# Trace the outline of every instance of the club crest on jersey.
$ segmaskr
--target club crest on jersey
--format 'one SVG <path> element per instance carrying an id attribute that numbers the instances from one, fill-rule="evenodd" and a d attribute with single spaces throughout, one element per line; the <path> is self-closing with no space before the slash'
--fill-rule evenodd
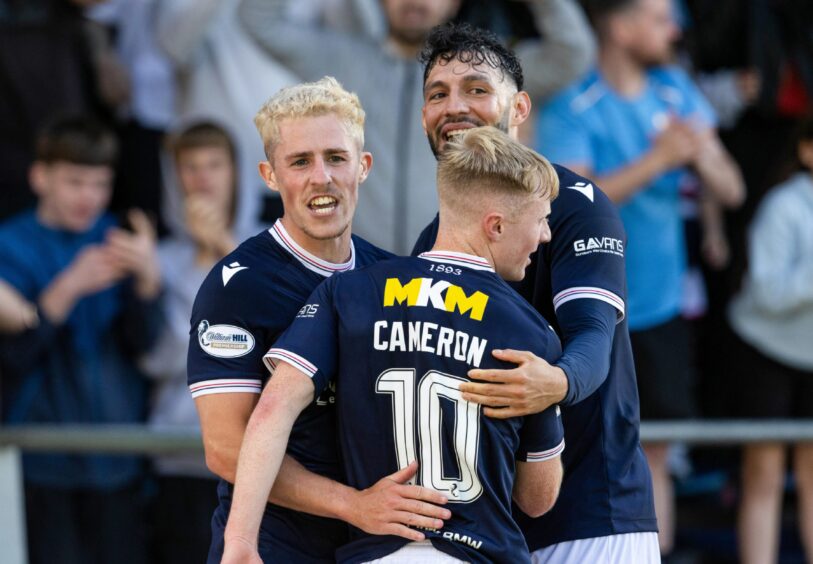
<path id="1" fill-rule="evenodd" d="M 237 358 L 247 354 L 254 348 L 255 339 L 247 330 L 235 326 L 222 324 L 210 326 L 208 320 L 204 320 L 199 323 L 197 330 L 200 347 L 208 354 L 220 358 Z"/>
<path id="2" fill-rule="evenodd" d="M 441 311 L 452 312 L 456 311 L 462 315 L 468 314 L 471 319 L 481 321 L 488 301 L 489 296 L 479 291 L 469 295 L 460 287 L 444 280 L 435 282 L 429 278 L 415 278 L 403 285 L 398 278 L 387 278 L 384 295 L 384 307 L 391 307 L 397 304 L 409 307 L 433 307 Z"/>

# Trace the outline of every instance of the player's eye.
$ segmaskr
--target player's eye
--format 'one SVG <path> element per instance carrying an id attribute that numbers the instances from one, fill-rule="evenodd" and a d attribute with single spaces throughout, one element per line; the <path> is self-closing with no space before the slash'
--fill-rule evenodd
<path id="1" fill-rule="evenodd" d="M 443 92 L 433 92 L 435 93 L 430 93 L 427 98 L 427 99 L 431 101 L 433 100 L 437 100 L 441 99 L 447 95 Z"/>
<path id="2" fill-rule="evenodd" d="M 328 161 L 332 163 L 341 163 L 346 161 L 345 157 L 344 157 L 340 155 L 332 155 L 328 157 Z"/>
<path id="3" fill-rule="evenodd" d="M 302 158 L 296 160 L 291 163 L 292 166 L 297 167 L 305 166 L 308 162 L 307 159 Z"/>
<path id="4" fill-rule="evenodd" d="M 470 89 L 470 93 L 477 95 L 480 95 L 488 93 L 488 90 L 482 87 L 474 87 Z"/>

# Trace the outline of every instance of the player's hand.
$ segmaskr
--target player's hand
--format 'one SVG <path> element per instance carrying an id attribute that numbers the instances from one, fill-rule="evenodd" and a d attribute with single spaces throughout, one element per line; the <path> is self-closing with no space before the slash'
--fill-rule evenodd
<path id="1" fill-rule="evenodd" d="M 242 538 L 235 538 L 226 541 L 224 547 L 224 552 L 221 560 L 221 564 L 264 564 L 258 553 L 257 549 L 253 544 Z"/>
<path id="2" fill-rule="evenodd" d="M 443 519 L 451 518 L 451 511 L 440 506 L 448 501 L 446 497 L 436 491 L 406 483 L 416 475 L 418 464 L 415 460 L 409 466 L 380 480 L 371 487 L 358 493 L 350 523 L 370 534 L 383 535 L 395 535 L 414 541 L 424 540 L 425 536 L 420 532 L 409 527 L 418 527 L 430 529 L 439 529 L 443 527 Z"/>
<path id="3" fill-rule="evenodd" d="M 136 293 L 143 299 L 153 299 L 160 290 L 160 268 L 158 263 L 156 243 L 156 235 L 154 227 L 144 212 L 138 209 L 133 209 L 128 212 L 128 219 L 133 229 L 132 233 L 120 228 L 109 229 L 106 238 L 107 247 L 113 263 L 123 270 L 134 276 Z"/>
<path id="4" fill-rule="evenodd" d="M 473 369 L 468 372 L 468 377 L 479 382 L 462 383 L 460 387 L 463 399 L 486 406 L 483 411 L 486 416 L 501 419 L 538 413 L 559 402 L 565 397 L 568 387 L 567 377 L 562 369 L 551 365 L 531 352 L 506 349 L 492 351 L 494 358 L 519 365 L 512 369 Z"/>

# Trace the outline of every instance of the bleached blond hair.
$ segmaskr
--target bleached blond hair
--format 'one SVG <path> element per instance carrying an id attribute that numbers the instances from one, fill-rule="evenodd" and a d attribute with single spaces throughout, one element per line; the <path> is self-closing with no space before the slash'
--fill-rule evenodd
<path id="1" fill-rule="evenodd" d="M 534 196 L 554 198 L 559 194 L 559 180 L 556 171 L 545 157 L 516 141 L 495 127 L 488 126 L 469 129 L 456 135 L 446 144 L 439 158 L 437 177 L 439 200 L 444 207 L 476 212 L 481 202 L 480 196 L 504 196 L 512 200 L 524 200 L 523 196 Z"/>
<path id="2" fill-rule="evenodd" d="M 282 89 L 266 101 L 254 117 L 254 123 L 263 141 L 266 156 L 270 161 L 275 143 L 279 143 L 279 125 L 282 120 L 334 114 L 344 122 L 348 134 L 358 142 L 359 151 L 364 145 L 364 131 L 365 113 L 357 95 L 346 90 L 342 86 L 335 78 L 327 76 L 315 82 L 302 83 Z"/>

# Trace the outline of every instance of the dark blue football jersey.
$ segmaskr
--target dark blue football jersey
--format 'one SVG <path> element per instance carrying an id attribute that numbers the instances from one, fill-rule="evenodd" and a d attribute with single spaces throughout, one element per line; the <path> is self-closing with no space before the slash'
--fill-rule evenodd
<path id="1" fill-rule="evenodd" d="M 594 300 L 612 305 L 616 309 L 618 321 L 613 336 L 609 372 L 590 376 L 604 380 L 600 386 L 584 398 L 575 398 L 571 404 L 560 406 L 568 449 L 563 453 L 564 477 L 559 499 L 552 510 L 538 519 L 531 519 L 516 511 L 530 549 L 534 550 L 564 541 L 633 532 L 657 531 L 650 474 L 639 440 L 639 405 L 635 373 L 628 329 L 624 316 L 626 297 L 624 254 L 626 235 L 616 208 L 603 192 L 586 179 L 561 166 L 554 165 L 560 180 L 559 197 L 552 202 L 550 224 L 552 239 L 534 254 L 524 280 L 514 285 L 518 292 L 563 335 L 557 322 L 557 310 L 572 300 Z M 419 253 L 431 248 L 437 235 L 438 218 L 422 233 L 412 253 Z"/>
<path id="2" fill-rule="evenodd" d="M 309 253 L 296 243 L 278 221 L 272 228 L 247 240 L 214 267 L 200 288 L 193 307 L 188 355 L 188 382 L 193 398 L 208 394 L 237 392 L 260 393 L 268 376 L 262 357 L 268 349 L 302 309 L 310 292 L 333 273 L 351 270 L 393 256 L 353 236 L 351 259 L 345 264 L 331 264 Z M 269 504 L 266 509 L 260 538 L 261 550 L 272 550 L 280 560 L 303 562 L 332 561 L 335 548 L 346 540 L 346 524 L 298 513 Z M 318 396 L 295 422 L 287 452 L 310 470 L 333 479 L 342 480 L 335 433 L 334 393 L 328 389 Z M 230 486 L 222 483 L 219 489 L 221 519 L 213 521 L 224 526 L 230 502 Z"/>
<path id="3" fill-rule="evenodd" d="M 511 515 L 511 498 L 516 460 L 530 462 L 547 460 L 560 454 L 565 445 L 557 407 L 531 417 L 497 420 L 483 416 L 479 405 L 462 400 L 459 386 L 471 368 L 507 367 L 490 354 L 496 348 L 526 348 L 553 362 L 561 353 L 558 337 L 548 323 L 498 276 L 484 259 L 463 254 L 432 252 L 413 258 L 394 259 L 332 278 L 318 288 L 292 324 L 265 357 L 270 368 L 283 359 L 312 378 L 317 396 L 336 385 L 341 452 L 348 484 L 361 490 L 417 459 L 420 465 L 417 483 L 444 493 L 450 500 L 452 516 L 441 530 L 425 531 L 437 549 L 468 562 L 529 562 L 529 555 L 520 530 Z M 339 562 L 363 562 L 390 554 L 408 542 L 404 539 L 352 531 L 352 541 L 337 553 Z"/>

